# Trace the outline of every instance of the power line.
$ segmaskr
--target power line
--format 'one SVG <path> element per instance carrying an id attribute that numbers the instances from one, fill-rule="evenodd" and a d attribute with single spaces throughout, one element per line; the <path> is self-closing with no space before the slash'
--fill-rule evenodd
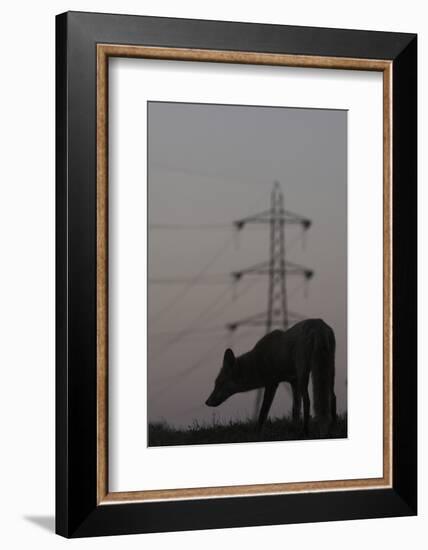
<path id="1" fill-rule="evenodd" d="M 230 223 L 216 224 L 209 224 L 205 223 L 195 224 L 180 224 L 158 223 L 149 223 L 149 229 L 164 230 L 200 230 L 223 229 L 231 230 Z"/>
<path id="2" fill-rule="evenodd" d="M 178 379 L 178 383 L 180 383 L 197 370 L 198 370 L 201 365 L 206 364 L 206 360 L 210 357 L 212 352 L 218 347 L 219 342 L 217 340 L 199 359 L 187 368 L 182 371 L 180 371 L 168 376 L 168 385 L 156 392 L 153 396 L 155 398 L 162 394 L 166 391 L 171 388 L 170 381 Z M 248 329 L 242 332 L 238 335 L 238 339 L 241 339 L 249 334 L 252 330 Z M 224 338 L 226 336 L 226 332 L 224 330 L 223 334 Z M 221 355 L 220 358 L 219 364 L 221 361 Z"/>
<path id="3" fill-rule="evenodd" d="M 179 331 L 159 350 L 159 352 L 148 357 L 152 360 L 161 356 L 185 337 L 194 330 L 194 329 L 207 314 L 215 312 L 214 318 L 216 318 L 233 304 L 233 302 L 229 300 L 220 309 L 218 306 L 225 295 L 230 292 L 230 288 L 227 288 L 217 296 L 214 300 L 209 303 L 207 307 L 200 312 L 200 313 L 186 328 Z M 249 280 L 247 284 L 242 291 L 235 296 L 235 300 L 239 299 L 257 282 L 256 278 L 255 280 Z"/>
<path id="4" fill-rule="evenodd" d="M 235 184 L 238 186 L 244 186 L 248 189 L 249 184 L 253 189 L 262 185 L 258 178 L 250 178 L 246 177 L 242 179 L 228 175 L 222 175 L 218 173 L 218 166 L 216 166 L 216 173 L 211 173 L 177 166 L 173 166 L 163 162 L 152 162 L 151 166 L 158 170 L 174 174 L 181 174 L 188 177 L 182 179 L 182 183 L 193 185 L 195 183 L 199 184 L 201 178 L 205 179 L 214 180 L 218 182 L 222 182 L 228 185 Z M 192 182 L 192 178 L 196 178 L 195 181 Z"/>
<path id="5" fill-rule="evenodd" d="M 152 322 L 157 320 L 164 314 L 169 311 L 175 306 L 188 294 L 192 287 L 194 285 L 198 282 L 218 259 L 229 247 L 233 240 L 233 234 L 224 242 L 220 248 L 207 264 L 193 277 L 186 283 L 184 285 L 181 291 L 175 295 L 175 297 L 169 302 L 149 320 Z"/>
<path id="6" fill-rule="evenodd" d="M 149 230 L 162 231 L 193 231 L 191 230 L 202 231 L 206 230 L 209 231 L 230 232 L 233 228 L 230 223 L 210 224 L 178 224 L 158 223 L 154 223 L 148 225 Z M 258 226 L 247 227 L 258 231 L 261 228 Z"/>
<path id="7" fill-rule="evenodd" d="M 163 285 L 184 284 L 188 283 L 194 280 L 194 277 L 154 277 L 147 280 L 149 284 Z M 224 284 L 230 281 L 230 274 L 225 274 L 223 275 L 215 275 L 203 277 L 200 277 L 198 281 L 193 284 L 202 285 L 207 285 L 214 284 L 212 285 Z"/>
<path id="8" fill-rule="evenodd" d="M 235 222 L 231 227 L 230 221 L 218 223 L 211 222 L 213 223 L 200 223 L 188 224 L 180 223 L 158 222 L 153 222 L 148 224 L 149 229 L 162 230 L 203 230 L 220 229 L 230 231 L 234 226 L 236 230 L 239 222 Z M 251 209 L 254 209 L 260 203 L 262 199 L 265 195 L 264 189 L 262 193 L 253 204 Z M 252 226 L 253 229 L 258 229 L 258 226 Z M 225 179 L 228 183 L 230 180 Z"/>
<path id="9" fill-rule="evenodd" d="M 217 326 L 201 328 L 202 329 L 196 329 L 191 333 L 194 334 L 209 334 L 217 332 L 224 332 L 224 325 L 217 325 Z M 183 331 L 179 330 L 175 330 L 177 331 L 163 331 L 154 333 L 150 333 L 150 336 L 155 336 L 153 337 L 160 336 L 158 337 L 181 333 Z"/>
<path id="10" fill-rule="evenodd" d="M 218 346 L 220 342 L 216 341 L 199 359 L 187 368 L 182 371 L 173 374 L 168 376 L 167 385 L 159 391 L 155 393 L 153 397 L 157 397 L 165 392 L 166 390 L 171 389 L 171 382 L 179 378 L 179 382 L 181 382 L 200 367 Z M 223 337 L 227 334 L 223 331 Z"/>
<path id="11" fill-rule="evenodd" d="M 159 352 L 149 357 L 149 359 L 154 359 L 165 353 L 167 351 L 174 345 L 177 343 L 190 332 L 194 329 L 198 322 L 216 305 L 217 305 L 218 301 L 222 299 L 225 294 L 230 292 L 230 288 L 226 288 L 217 296 L 214 301 L 210 302 L 207 308 L 203 309 L 200 313 L 186 328 L 181 330 L 177 332 L 175 336 L 170 339 L 170 341 L 165 344 Z"/>
<path id="12" fill-rule="evenodd" d="M 180 285 L 192 282 L 196 285 L 219 285 L 229 283 L 234 274 L 227 273 L 213 274 L 199 277 L 195 283 L 195 276 L 191 277 L 182 277 L 178 276 L 174 277 L 151 277 L 147 280 L 149 284 L 162 285 Z M 288 251 L 294 250 L 297 245 L 302 241 L 303 237 L 300 233 L 286 243 Z M 228 227 L 230 231 L 230 223 Z"/>

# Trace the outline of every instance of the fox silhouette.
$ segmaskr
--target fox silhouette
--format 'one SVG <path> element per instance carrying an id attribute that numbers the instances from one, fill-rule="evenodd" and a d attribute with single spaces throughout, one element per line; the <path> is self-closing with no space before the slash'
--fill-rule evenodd
<path id="1" fill-rule="evenodd" d="M 206 401 L 207 406 L 216 407 L 220 405 L 232 395 L 264 387 L 264 394 L 258 420 L 258 426 L 260 431 L 268 416 L 279 383 L 287 382 L 291 385 L 293 397 L 292 417 L 295 424 L 300 423 L 301 411 L 303 401 L 303 431 L 307 436 L 310 411 L 310 401 L 308 389 L 309 378 L 312 374 L 313 402 L 315 415 L 321 435 L 326 435 L 332 422 L 336 420 L 336 397 L 334 391 L 335 367 L 335 337 L 332 328 L 321 319 L 307 319 L 296 324 L 287 330 L 275 330 L 262 337 L 251 350 L 237 357 L 230 348 L 225 351 L 222 366 L 214 384 L 214 389 Z"/>

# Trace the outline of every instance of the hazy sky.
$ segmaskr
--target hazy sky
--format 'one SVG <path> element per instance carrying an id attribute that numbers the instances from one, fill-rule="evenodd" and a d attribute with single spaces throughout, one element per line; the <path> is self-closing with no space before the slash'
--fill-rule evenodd
<path id="1" fill-rule="evenodd" d="M 289 309 L 305 317 L 321 317 L 334 329 L 337 342 L 336 365 L 336 390 L 339 411 L 346 410 L 347 268 L 347 115 L 346 111 L 169 103 L 150 102 L 148 106 L 149 257 L 148 318 L 148 421 L 164 420 L 171 424 L 184 425 L 197 421 L 226 420 L 253 415 L 256 392 L 233 396 L 217 409 L 204 406 L 222 362 L 224 350 L 230 346 L 237 355 L 249 350 L 264 333 L 264 328 L 243 327 L 231 334 L 224 328 L 227 323 L 265 311 L 267 307 L 268 276 L 246 276 L 236 285 L 232 284 L 231 272 L 269 259 L 269 227 L 265 225 L 246 226 L 239 234 L 233 227 L 233 221 L 268 209 L 273 182 L 279 181 L 284 195 L 284 207 L 312 220 L 312 225 L 305 235 L 300 227 L 286 226 L 287 260 L 306 265 L 315 271 L 315 275 L 309 283 L 307 295 L 301 278 L 294 276 L 287 277 Z M 274 400 L 270 415 L 281 416 L 290 412 L 291 397 L 288 384 L 282 384 Z"/>

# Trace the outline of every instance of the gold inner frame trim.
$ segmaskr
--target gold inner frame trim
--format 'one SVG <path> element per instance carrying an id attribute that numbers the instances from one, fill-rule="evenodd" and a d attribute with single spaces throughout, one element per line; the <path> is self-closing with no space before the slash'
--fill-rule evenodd
<path id="1" fill-rule="evenodd" d="M 286 493 L 384 488 L 392 486 L 392 262 L 392 73 L 393 65 L 392 61 L 331 57 L 175 48 L 97 44 L 97 251 L 97 504 L 102 505 L 111 503 L 148 501 L 172 499 L 176 500 Z M 383 72 L 383 477 L 377 478 L 264 484 L 233 486 L 118 492 L 109 492 L 108 485 L 108 61 L 109 57 L 119 57 L 227 63 L 352 70 L 374 71 Z"/>

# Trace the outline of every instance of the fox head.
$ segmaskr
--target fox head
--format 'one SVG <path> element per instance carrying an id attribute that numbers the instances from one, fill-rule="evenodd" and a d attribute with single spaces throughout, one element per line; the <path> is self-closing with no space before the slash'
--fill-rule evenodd
<path id="1" fill-rule="evenodd" d="M 231 396 L 239 391 L 239 387 L 235 379 L 234 375 L 236 371 L 235 367 L 236 359 L 232 350 L 228 349 L 224 352 L 223 365 L 215 381 L 214 389 L 206 401 L 206 405 L 213 407 L 217 407 Z"/>

